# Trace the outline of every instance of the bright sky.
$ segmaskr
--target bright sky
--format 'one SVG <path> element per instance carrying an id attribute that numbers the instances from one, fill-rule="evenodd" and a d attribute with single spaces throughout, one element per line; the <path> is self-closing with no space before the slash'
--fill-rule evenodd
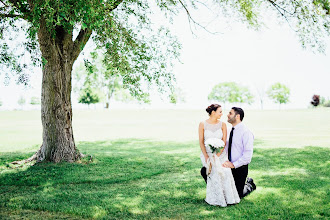
<path id="1" fill-rule="evenodd" d="M 260 108 L 257 90 L 265 90 L 272 84 L 276 82 L 284 83 L 291 89 L 290 103 L 282 108 L 308 108 L 313 93 L 330 98 L 330 70 L 329 66 L 330 60 L 330 38 L 327 46 L 326 55 L 320 54 L 315 54 L 309 50 L 303 50 L 293 31 L 285 23 L 280 26 L 270 19 L 264 21 L 267 26 L 260 31 L 251 30 L 239 23 L 230 23 L 229 25 L 225 22 L 214 24 L 223 34 L 215 35 L 208 34 L 200 29 L 197 33 L 198 37 L 193 36 L 189 27 L 186 15 L 182 14 L 175 19 L 172 28 L 173 33 L 178 37 L 183 46 L 181 58 L 182 64 L 177 63 L 174 69 L 179 86 L 184 92 L 186 99 L 186 103 L 180 106 L 188 108 L 205 108 L 209 103 L 207 97 L 214 85 L 223 82 L 233 81 L 249 87 L 255 96 L 255 103 L 246 108 Z M 3 103 L 3 107 L 12 108 L 17 105 L 17 101 L 20 96 L 26 97 L 28 103 L 31 96 L 40 96 L 41 87 L 41 72 L 32 74 L 31 89 L 25 90 L 13 83 L 9 86 L 5 87 L 2 82 L 3 78 L 0 78 L 0 99 Z M 278 105 L 272 103 L 265 95 L 264 104 L 264 109 L 278 108 Z M 154 96 L 152 106 L 168 106 Z"/>
<path id="2" fill-rule="evenodd" d="M 206 107 L 209 103 L 206 99 L 213 86 L 219 83 L 229 81 L 233 81 L 249 87 L 256 97 L 255 102 L 250 108 L 260 108 L 257 89 L 265 91 L 272 84 L 276 82 L 282 83 L 288 86 L 291 91 L 290 102 L 285 108 L 306 108 L 309 104 L 314 93 L 322 96 L 330 98 L 330 70 L 329 66 L 330 60 L 330 39 L 327 40 L 328 47 L 326 51 L 326 55 L 320 54 L 315 54 L 309 50 L 302 49 L 301 45 L 294 33 L 285 22 L 282 26 L 269 19 L 264 21 L 268 27 L 264 28 L 260 31 L 254 31 L 241 24 L 237 23 L 230 24 L 230 28 L 225 24 L 221 29 L 223 34 L 217 35 L 212 35 L 204 33 L 200 34 L 197 38 L 192 35 L 185 19 L 181 19 L 180 22 L 175 22 L 175 29 L 176 33 L 183 45 L 182 58 L 183 64 L 176 65 L 175 71 L 179 84 L 186 94 L 188 103 L 192 106 L 199 107 Z M 278 108 L 278 105 L 273 104 L 265 95 L 264 104 L 264 108 Z"/>

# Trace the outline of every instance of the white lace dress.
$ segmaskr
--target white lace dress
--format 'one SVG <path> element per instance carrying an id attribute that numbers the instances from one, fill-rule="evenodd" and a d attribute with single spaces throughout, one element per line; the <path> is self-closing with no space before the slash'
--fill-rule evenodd
<path id="1" fill-rule="evenodd" d="M 208 155 L 210 159 L 210 163 L 212 164 L 211 173 L 208 175 L 207 180 L 206 197 L 205 201 L 211 205 L 215 205 L 225 207 L 229 204 L 235 204 L 240 202 L 240 200 L 235 184 L 232 173 L 230 168 L 221 167 L 223 163 L 229 159 L 225 150 L 223 152 L 219 157 L 213 154 L 209 146 L 205 146 Z M 222 130 L 222 121 L 217 124 L 210 124 L 205 121 L 204 124 L 204 143 L 209 138 L 218 138 L 222 139 L 223 135 Z M 203 165 L 208 169 L 208 165 L 205 160 L 202 152 L 200 157 Z"/>

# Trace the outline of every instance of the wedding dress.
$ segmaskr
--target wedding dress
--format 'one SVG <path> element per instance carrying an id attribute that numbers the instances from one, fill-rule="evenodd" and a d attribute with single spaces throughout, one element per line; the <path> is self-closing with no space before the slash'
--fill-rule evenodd
<path id="1" fill-rule="evenodd" d="M 209 165 L 211 162 L 211 173 L 207 177 L 206 199 L 205 200 L 208 204 L 220 206 L 225 207 L 229 204 L 235 204 L 240 202 L 240 200 L 235 184 L 232 174 L 231 169 L 229 168 L 222 167 L 222 164 L 226 161 L 228 161 L 228 157 L 225 149 L 219 157 L 213 154 L 209 146 L 205 146 L 207 153 L 209 157 L 209 163 L 206 162 L 202 152 L 200 156 L 203 166 L 209 169 Z M 217 124 L 210 124 L 205 121 L 204 124 L 204 144 L 207 139 L 212 138 L 217 138 L 222 139 L 223 135 L 222 130 L 222 121 Z"/>

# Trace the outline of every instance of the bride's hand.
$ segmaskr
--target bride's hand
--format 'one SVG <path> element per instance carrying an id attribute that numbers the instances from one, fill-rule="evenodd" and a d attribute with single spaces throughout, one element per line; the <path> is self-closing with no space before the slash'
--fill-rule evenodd
<path id="1" fill-rule="evenodd" d="M 207 156 L 206 154 L 205 159 L 206 164 L 209 158 L 208 154 Z"/>

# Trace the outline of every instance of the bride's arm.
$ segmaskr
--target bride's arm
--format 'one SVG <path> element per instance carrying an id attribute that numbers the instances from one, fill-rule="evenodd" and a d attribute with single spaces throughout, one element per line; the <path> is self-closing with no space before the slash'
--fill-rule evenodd
<path id="1" fill-rule="evenodd" d="M 224 147 L 221 151 L 221 152 L 216 155 L 220 156 L 225 149 L 226 145 L 227 135 L 227 127 L 225 123 L 223 121 L 222 126 L 222 131 L 223 135 L 222 139 L 224 143 Z"/>
<path id="2" fill-rule="evenodd" d="M 225 123 L 223 121 L 222 129 L 223 135 L 222 139 L 224 143 L 224 146 L 226 146 L 227 134 L 227 127 Z"/>
<path id="3" fill-rule="evenodd" d="M 204 125 L 202 121 L 199 125 L 199 130 L 198 128 L 199 136 L 199 142 L 201 150 L 204 156 L 206 162 L 207 162 L 208 156 L 206 152 L 206 149 L 204 143 Z"/>

